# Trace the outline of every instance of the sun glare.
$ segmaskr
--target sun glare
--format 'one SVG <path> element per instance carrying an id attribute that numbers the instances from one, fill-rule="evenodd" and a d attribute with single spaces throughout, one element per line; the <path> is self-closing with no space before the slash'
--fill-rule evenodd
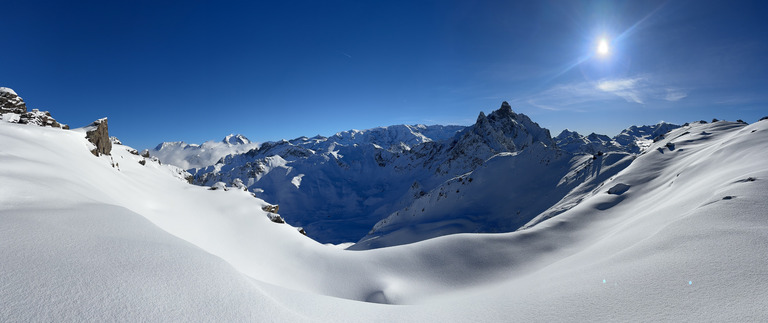
<path id="1" fill-rule="evenodd" d="M 601 56 L 605 56 L 609 54 L 610 50 L 609 45 L 606 39 L 604 39 L 604 38 L 600 40 L 597 47 L 597 53 Z"/>

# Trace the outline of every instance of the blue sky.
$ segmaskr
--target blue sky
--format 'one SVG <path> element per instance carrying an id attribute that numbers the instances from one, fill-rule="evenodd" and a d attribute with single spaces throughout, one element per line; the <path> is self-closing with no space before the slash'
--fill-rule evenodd
<path id="1" fill-rule="evenodd" d="M 524 113 L 556 134 L 564 128 L 613 135 L 632 124 L 652 124 L 663 120 L 677 123 L 714 118 L 752 122 L 768 114 L 768 5 L 761 1 L 440 1 L 91 1 L 66 2 L 24 1 L 3 4 L 0 86 L 13 87 L 32 108 L 49 109 L 58 120 L 79 127 L 103 116 L 109 117 L 111 133 L 135 148 L 149 148 L 163 141 L 200 142 L 239 132 L 257 142 L 406 123 L 470 125 L 480 111 L 491 112 L 506 99 L 517 112 Z M 595 52 L 601 38 L 609 43 L 609 54 L 601 55 Z"/>

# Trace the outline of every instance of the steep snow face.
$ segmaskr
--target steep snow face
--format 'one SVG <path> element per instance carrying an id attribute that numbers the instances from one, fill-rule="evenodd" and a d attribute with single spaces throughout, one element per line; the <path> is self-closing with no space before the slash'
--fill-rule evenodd
<path id="1" fill-rule="evenodd" d="M 200 145 L 196 144 L 188 144 L 184 142 L 165 142 L 160 144 L 153 149 L 149 151 L 151 155 L 156 157 L 164 163 L 171 164 L 185 169 L 200 168 L 215 164 L 219 160 L 223 157 L 232 154 L 242 153 L 259 147 L 260 143 L 253 143 L 249 139 L 242 135 L 229 134 L 222 141 L 208 141 Z"/>
<path id="2" fill-rule="evenodd" d="M 491 233 L 516 231 L 535 218 L 550 218 L 575 206 L 584 196 L 631 163 L 633 155 L 626 153 L 609 153 L 593 159 L 592 156 L 574 155 L 561 150 L 552 149 L 540 143 L 516 153 L 501 153 L 494 156 L 473 171 L 451 179 L 429 192 L 419 191 L 414 193 L 415 200 L 408 206 L 393 213 L 376 224 L 370 232 L 350 249 L 357 250 L 385 247 L 414 242 L 449 234 L 486 232 Z"/>
<path id="3" fill-rule="evenodd" d="M 524 115 L 514 113 L 506 101 L 499 109 L 486 116 L 481 113 L 476 124 L 469 127 L 445 126 L 396 126 L 342 132 L 330 137 L 299 138 L 294 140 L 263 144 L 259 149 L 223 158 L 219 164 L 192 171 L 198 184 L 211 185 L 217 182 L 229 183 L 239 178 L 251 189 L 257 189 L 260 198 L 281 204 L 281 211 L 286 219 L 305 228 L 309 236 L 323 243 L 341 243 L 358 241 L 380 220 L 411 203 L 414 197 L 411 187 L 418 184 L 420 191 L 429 191 L 449 179 L 473 170 L 490 157 L 503 152 L 518 152 L 533 146 L 540 146 L 547 150 L 556 151 L 554 142 L 547 131 Z M 271 167 L 266 158 L 278 155 L 286 161 L 285 166 Z M 302 176 L 299 186 L 296 176 Z"/>
<path id="4" fill-rule="evenodd" d="M 349 251 L 318 244 L 286 224 L 274 224 L 261 209 L 266 203 L 241 190 L 213 191 L 183 183 L 170 167 L 136 156 L 129 147 L 116 145 L 111 156 L 92 156 L 81 133 L 56 129 L 0 123 L 0 260 L 0 321 L 63 320 L 124 320 L 329 321 L 360 321 L 375 317 L 390 321 L 508 321 L 510 317 L 523 321 L 628 321 L 642 319 L 681 321 L 768 321 L 768 283 L 762 276 L 768 266 L 768 218 L 764 215 L 768 204 L 768 121 L 749 125 L 727 122 L 710 124 L 692 124 L 669 133 L 636 158 L 632 164 L 593 189 L 574 206 L 527 229 L 503 234 L 455 234 L 404 245 L 361 251 Z M 514 154 L 502 154 L 488 164 L 512 158 Z M 410 304 L 407 307 L 371 303 Z"/>

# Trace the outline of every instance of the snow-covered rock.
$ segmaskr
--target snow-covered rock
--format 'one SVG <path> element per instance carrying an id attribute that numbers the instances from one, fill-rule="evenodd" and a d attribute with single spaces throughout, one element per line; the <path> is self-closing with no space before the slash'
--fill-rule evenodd
<path id="1" fill-rule="evenodd" d="M 49 111 L 41 111 L 37 109 L 27 110 L 26 104 L 22 98 L 18 96 L 16 92 L 9 88 L 5 87 L 0 87 L 0 120 L 7 122 L 59 128 L 70 129 L 67 125 L 58 123 L 51 115 Z"/>

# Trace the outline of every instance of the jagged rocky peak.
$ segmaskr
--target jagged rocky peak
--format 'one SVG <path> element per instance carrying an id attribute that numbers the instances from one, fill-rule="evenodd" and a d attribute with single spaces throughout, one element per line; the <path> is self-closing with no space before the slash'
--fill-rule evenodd
<path id="1" fill-rule="evenodd" d="M 463 140 L 482 141 L 494 152 L 513 152 L 529 146 L 535 142 L 540 142 L 547 146 L 555 147 L 555 143 L 551 137 L 549 130 L 542 128 L 525 115 L 515 113 L 508 102 L 504 101 L 499 109 L 492 112 L 487 116 L 481 111 L 476 123 L 467 130 L 463 136 Z M 475 136 L 480 138 L 469 138 Z"/>
<path id="2" fill-rule="evenodd" d="M 90 151 L 96 156 L 103 155 L 111 155 L 112 143 L 109 136 L 107 118 L 103 118 L 93 122 L 90 126 L 85 127 L 86 133 L 86 139 L 95 145 L 95 148 Z"/>
<path id="3" fill-rule="evenodd" d="M 244 136 L 240 134 L 230 134 L 225 137 L 222 141 L 224 143 L 231 145 L 240 145 L 252 143 L 249 139 Z"/>

